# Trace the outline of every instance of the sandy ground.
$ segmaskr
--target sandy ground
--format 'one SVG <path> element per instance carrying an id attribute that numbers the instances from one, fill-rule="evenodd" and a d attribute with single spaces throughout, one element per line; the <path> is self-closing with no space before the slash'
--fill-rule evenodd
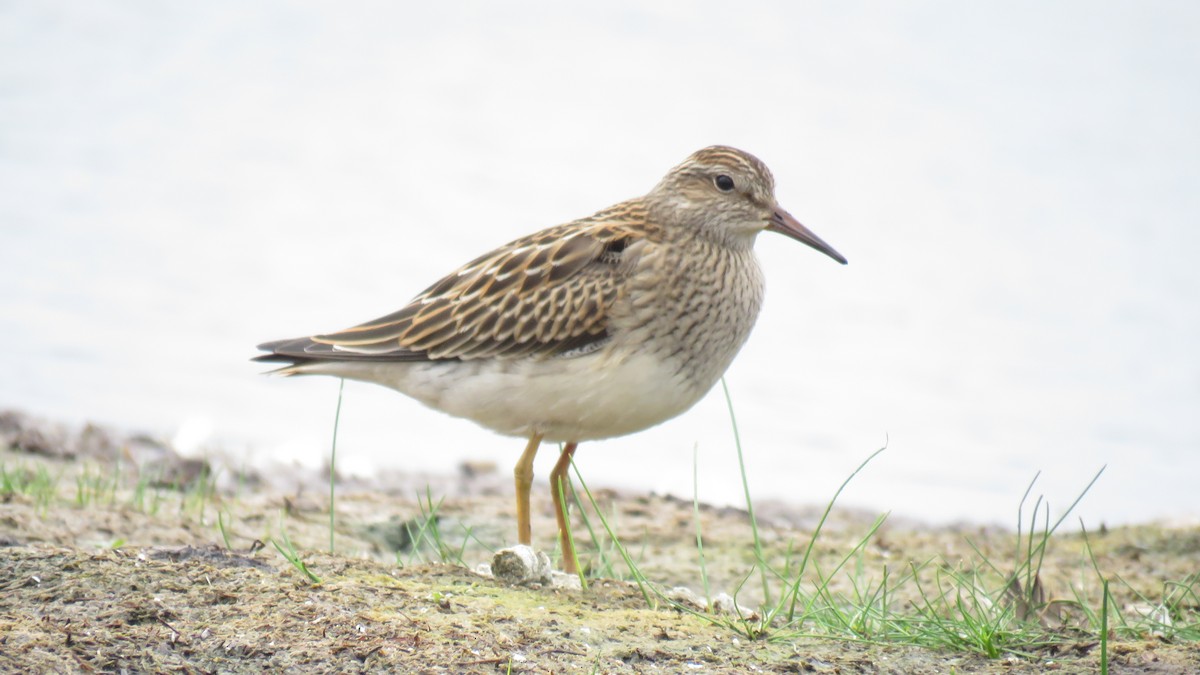
<path id="1" fill-rule="evenodd" d="M 1056 535 L 1044 559 L 1040 580 L 1045 601 L 1028 614 L 1048 639 L 1011 648 L 993 659 L 962 649 L 908 646 L 863 632 L 832 637 L 811 623 L 798 627 L 774 623 L 753 640 L 735 630 L 737 615 L 709 611 L 701 596 L 728 593 L 744 608 L 757 608 L 764 592 L 753 567 L 752 529 L 745 511 L 699 506 L 704 545 L 704 565 L 696 544 L 696 510 L 688 499 L 600 490 L 593 495 L 648 581 L 660 588 L 689 587 L 697 615 L 643 594 L 630 575 L 592 512 L 595 544 L 579 512 L 574 524 L 590 579 L 586 590 L 543 584 L 511 586 L 476 571 L 510 540 L 514 528 L 511 482 L 506 472 L 485 466 L 466 467 L 457 477 L 388 475 L 338 482 L 334 553 L 330 552 L 328 478 L 285 467 L 263 474 L 239 475 L 212 462 L 184 460 L 156 439 L 95 427 L 72 429 L 11 411 L 0 416 L 0 669 L 11 672 L 81 671 L 132 672 L 388 671 L 441 673 L 690 672 L 941 673 L 1098 672 L 1100 652 L 1097 630 L 1088 630 L 1076 598 L 1099 600 L 1097 568 L 1109 579 L 1115 605 L 1126 619 L 1153 613 L 1165 594 L 1190 579 L 1192 586 L 1168 611 L 1168 622 L 1196 624 L 1200 605 L 1194 591 L 1200 567 L 1200 527 L 1148 525 L 1090 533 L 1090 556 L 1080 535 Z M 932 528 L 888 520 L 839 573 L 832 572 L 868 532 L 876 516 L 835 510 L 816 544 L 811 568 L 830 576 L 829 593 L 851 596 L 882 573 L 918 569 L 935 589 L 939 570 L 980 568 L 981 554 L 994 562 L 1013 560 L 1015 533 L 989 527 Z M 1200 673 L 1200 645 L 1174 633 L 1149 630 L 1113 630 L 1108 650 L 1113 673 Z M 761 503 L 756 509 L 766 559 L 795 560 L 810 540 L 823 509 Z M 544 485 L 534 494 L 535 544 L 553 545 L 554 522 Z M 912 612 L 922 601 L 916 584 L 906 584 L 887 600 L 894 613 Z M 316 581 L 288 562 L 271 541 L 284 545 L 285 534 Z M 433 525 L 440 533 L 441 551 L 429 542 Z"/>

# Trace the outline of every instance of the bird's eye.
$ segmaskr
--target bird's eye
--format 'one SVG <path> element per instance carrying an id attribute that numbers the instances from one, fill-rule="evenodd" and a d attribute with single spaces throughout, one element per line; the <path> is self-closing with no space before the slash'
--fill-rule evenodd
<path id="1" fill-rule="evenodd" d="M 734 180 L 729 175 L 721 174 L 714 177 L 714 184 L 721 192 L 729 192 L 733 190 L 735 186 Z"/>

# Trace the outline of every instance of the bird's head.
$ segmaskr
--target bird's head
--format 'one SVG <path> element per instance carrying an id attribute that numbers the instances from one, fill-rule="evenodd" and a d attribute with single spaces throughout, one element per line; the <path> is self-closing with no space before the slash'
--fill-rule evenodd
<path id="1" fill-rule="evenodd" d="M 756 157 L 738 149 L 726 146 L 712 146 L 695 152 L 682 163 L 671 170 L 647 196 L 653 214 L 666 225 L 698 229 L 702 234 L 732 246 L 751 247 L 759 231 L 767 230 L 782 233 L 811 247 L 844 264 L 846 259 L 777 204 L 774 193 L 774 179 L 768 168 Z"/>

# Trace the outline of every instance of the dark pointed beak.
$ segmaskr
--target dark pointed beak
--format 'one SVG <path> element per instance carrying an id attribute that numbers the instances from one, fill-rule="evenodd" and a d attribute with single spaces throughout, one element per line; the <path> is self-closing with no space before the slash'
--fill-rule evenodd
<path id="1" fill-rule="evenodd" d="M 842 264 L 848 264 L 846 258 L 839 253 L 810 230 L 785 211 L 777 208 L 774 212 L 766 229 L 770 231 L 778 232 L 803 243 L 827 255 Z"/>

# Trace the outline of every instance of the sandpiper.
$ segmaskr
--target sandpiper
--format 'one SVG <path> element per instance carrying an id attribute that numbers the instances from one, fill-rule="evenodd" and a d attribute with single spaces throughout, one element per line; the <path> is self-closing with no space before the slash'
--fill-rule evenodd
<path id="1" fill-rule="evenodd" d="M 759 159 L 734 147 L 714 146 L 700 150 L 675 167 L 647 195 L 626 201 L 587 217 L 523 237 L 480 256 L 429 287 L 399 311 L 339 332 L 263 343 L 257 360 L 288 363 L 273 373 L 285 375 L 320 374 L 370 382 L 393 388 L 437 410 L 470 420 L 502 434 L 528 439 L 515 470 L 519 542 L 531 545 L 529 498 L 534 457 L 542 441 L 566 443 L 550 476 L 565 571 L 576 572 L 576 557 L 568 535 L 561 496 L 577 443 L 634 433 L 675 417 L 697 403 L 721 377 L 749 335 L 760 309 L 764 284 L 752 245 L 764 229 L 787 235 L 845 264 L 845 258 L 775 203 L 773 176 Z"/>

